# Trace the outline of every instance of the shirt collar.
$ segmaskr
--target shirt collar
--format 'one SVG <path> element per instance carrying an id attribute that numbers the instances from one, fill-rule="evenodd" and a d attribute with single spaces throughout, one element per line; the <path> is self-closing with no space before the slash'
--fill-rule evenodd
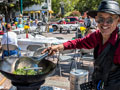
<path id="1" fill-rule="evenodd" d="M 113 32 L 110 37 L 108 41 L 110 43 L 113 45 L 115 45 L 116 42 L 118 37 L 118 28 L 119 30 L 118 26 Z"/>

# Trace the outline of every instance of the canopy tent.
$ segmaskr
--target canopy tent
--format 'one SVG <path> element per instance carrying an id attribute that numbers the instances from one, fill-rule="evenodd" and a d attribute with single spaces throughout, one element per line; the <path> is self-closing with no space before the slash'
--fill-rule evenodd
<path id="1" fill-rule="evenodd" d="M 22 13 L 40 13 L 40 11 L 25 11 Z"/>
<path id="2" fill-rule="evenodd" d="M 48 9 L 42 9 L 42 6 L 44 5 L 40 5 L 36 4 L 38 5 L 35 4 L 30 7 L 26 7 L 23 11 L 24 14 L 27 14 L 31 17 L 35 19 L 36 18 L 41 18 L 42 20 L 42 12 L 45 12 L 46 16 L 49 17 L 50 17 L 52 13 L 54 13 L 52 10 Z M 49 15 L 49 13 L 50 13 L 50 14 Z"/>
<path id="3" fill-rule="evenodd" d="M 41 9 L 41 5 L 32 5 L 31 7 L 27 7 L 22 11 L 40 11 Z"/>
<path id="4" fill-rule="evenodd" d="M 40 13 L 40 11 L 35 11 L 35 13 Z"/>
<path id="5" fill-rule="evenodd" d="M 51 14 L 55 12 L 53 10 L 49 10 L 49 14 L 50 12 Z"/>
<path id="6" fill-rule="evenodd" d="M 35 13 L 35 11 L 30 11 L 30 13 Z"/>

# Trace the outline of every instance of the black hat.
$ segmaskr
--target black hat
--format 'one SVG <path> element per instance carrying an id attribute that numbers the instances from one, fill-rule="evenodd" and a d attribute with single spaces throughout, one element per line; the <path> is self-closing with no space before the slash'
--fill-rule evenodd
<path id="1" fill-rule="evenodd" d="M 108 1 L 102 1 L 99 6 L 97 11 L 88 11 L 88 13 L 87 14 L 92 17 L 95 18 L 95 16 L 96 16 L 98 12 L 106 12 L 107 13 L 120 15 L 120 10 L 119 3 L 115 1 L 110 0 Z"/>

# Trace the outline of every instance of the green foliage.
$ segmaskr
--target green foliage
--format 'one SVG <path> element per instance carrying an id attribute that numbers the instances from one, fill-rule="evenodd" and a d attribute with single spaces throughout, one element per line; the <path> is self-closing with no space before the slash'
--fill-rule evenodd
<path id="1" fill-rule="evenodd" d="M 60 10 L 60 0 L 52 0 L 52 9 L 54 12 L 54 14 L 58 14 Z"/>
<path id="2" fill-rule="evenodd" d="M 74 11 L 69 15 L 72 16 L 80 16 L 81 15 L 79 11 Z"/>
<path id="3" fill-rule="evenodd" d="M 65 13 L 69 12 L 74 10 L 75 4 L 80 0 L 52 0 L 52 10 L 53 10 L 55 14 L 58 14 L 62 13 L 60 11 L 61 4 L 59 3 L 62 2 L 64 3 L 64 7 Z M 60 15 L 60 16 L 61 16 L 62 15 Z"/>
<path id="4" fill-rule="evenodd" d="M 13 9 L 16 11 L 20 10 L 20 2 L 17 1 L 16 3 L 4 3 L 6 2 L 0 3 L 0 9 L 1 13 L 5 13 L 5 8 L 7 5 L 7 7 L 9 11 L 13 11 Z M 32 6 L 34 4 L 41 4 L 41 2 L 45 1 L 43 0 L 22 0 L 23 2 L 23 9 L 29 6 Z M 21 0 L 19 0 L 19 1 L 20 1 Z"/>
<path id="5" fill-rule="evenodd" d="M 40 4 L 45 0 L 23 0 L 23 8 L 25 8 L 29 6 L 32 6 L 34 4 Z"/>
<path id="6" fill-rule="evenodd" d="M 63 16 L 67 17 L 65 16 L 71 16 L 69 15 L 73 12 L 68 12 Z"/>
<path id="7" fill-rule="evenodd" d="M 84 12 L 90 10 L 96 10 L 97 9 L 99 4 L 101 0 L 78 0 L 80 1 L 76 4 L 75 9 L 79 10 L 80 12 Z"/>
<path id="8" fill-rule="evenodd" d="M 64 7 L 65 13 L 66 13 L 76 10 L 82 13 L 83 12 L 90 10 L 97 10 L 98 6 L 102 0 L 52 0 L 52 8 L 55 13 L 56 14 L 60 13 L 60 3 L 61 1 L 64 2 Z M 120 0 L 114 0 L 117 1 L 120 5 Z M 66 14 L 65 15 L 66 17 Z"/>

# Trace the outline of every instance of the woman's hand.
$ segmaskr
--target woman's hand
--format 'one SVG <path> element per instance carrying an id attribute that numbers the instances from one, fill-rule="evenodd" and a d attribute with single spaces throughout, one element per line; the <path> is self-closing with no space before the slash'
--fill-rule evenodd
<path id="1" fill-rule="evenodd" d="M 49 56 L 50 55 L 53 55 L 57 52 L 61 50 L 64 50 L 64 48 L 63 44 L 58 44 L 60 45 L 55 45 L 47 48 L 42 51 L 42 54 L 48 51 Z"/>

